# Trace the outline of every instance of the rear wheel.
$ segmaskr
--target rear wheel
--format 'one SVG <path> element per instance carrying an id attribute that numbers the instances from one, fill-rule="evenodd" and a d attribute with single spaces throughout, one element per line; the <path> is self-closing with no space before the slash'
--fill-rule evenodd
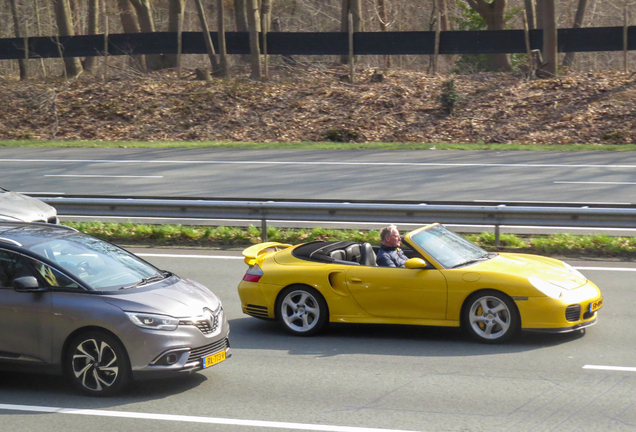
<path id="1" fill-rule="evenodd" d="M 464 317 L 464 323 L 466 328 L 473 338 L 481 342 L 488 343 L 499 343 L 507 341 L 518 331 L 520 323 L 519 313 L 515 305 L 510 298 L 497 291 L 491 290 L 482 291 L 474 295 L 469 299 L 465 308 Z"/>
<path id="2" fill-rule="evenodd" d="M 73 339 L 69 346 L 65 362 L 66 373 L 73 386 L 82 393 L 94 396 L 109 396 L 119 391 L 129 382 L 131 373 L 129 361 L 124 346 L 114 337 L 104 332 L 94 331 L 81 334 Z"/>
<path id="3" fill-rule="evenodd" d="M 277 318 L 284 328 L 289 332 L 296 335 L 305 336 L 314 335 L 323 330 L 328 321 L 328 308 L 326 302 L 321 294 L 316 290 L 312 288 L 304 286 L 290 286 L 282 292 L 277 303 Z"/>

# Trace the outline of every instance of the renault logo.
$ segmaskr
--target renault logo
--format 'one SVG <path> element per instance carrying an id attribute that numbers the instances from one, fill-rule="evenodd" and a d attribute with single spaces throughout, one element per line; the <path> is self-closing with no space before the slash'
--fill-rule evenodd
<path id="1" fill-rule="evenodd" d="M 214 328 L 214 324 L 215 318 L 211 310 L 210 310 L 206 308 L 204 310 L 204 320 L 207 321 L 208 325 L 209 325 L 210 329 L 213 329 Z"/>

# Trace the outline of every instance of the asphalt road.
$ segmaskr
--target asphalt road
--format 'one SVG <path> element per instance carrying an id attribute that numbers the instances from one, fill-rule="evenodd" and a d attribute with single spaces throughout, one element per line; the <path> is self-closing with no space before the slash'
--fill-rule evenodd
<path id="1" fill-rule="evenodd" d="M 237 251 L 134 249 L 151 262 L 206 284 L 222 299 L 230 322 L 233 357 L 209 370 L 180 379 L 136 384 L 122 396 L 104 399 L 77 396 L 60 378 L 35 375 L 0 373 L 0 431 L 74 431 L 109 430 L 138 432 L 155 430 L 251 432 L 292 430 L 366 432 L 377 429 L 429 431 L 628 431 L 636 429 L 636 319 L 633 312 L 636 296 L 633 284 L 636 264 L 619 262 L 571 262 L 601 287 L 605 300 L 598 323 L 583 334 L 549 335 L 526 334 L 509 344 L 490 346 L 474 343 L 456 330 L 400 326 L 331 326 L 325 334 L 308 339 L 285 335 L 277 325 L 242 315 L 235 287 L 246 268 Z"/>
<path id="2" fill-rule="evenodd" d="M 235 198 L 267 199 L 382 200 L 434 201 L 531 201 L 585 203 L 636 203 L 636 152 L 592 152 L 402 151 L 288 150 L 138 149 L 0 148 L 0 185 L 11 190 L 30 193 Z"/>

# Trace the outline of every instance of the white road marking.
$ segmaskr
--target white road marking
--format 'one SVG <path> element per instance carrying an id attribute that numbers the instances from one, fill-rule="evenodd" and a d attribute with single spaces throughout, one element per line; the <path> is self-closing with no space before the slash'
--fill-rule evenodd
<path id="1" fill-rule="evenodd" d="M 559 184 L 580 184 L 601 185 L 636 185 L 636 182 L 593 182 L 587 181 L 589 182 L 579 181 L 555 181 L 552 183 Z"/>
<path id="2" fill-rule="evenodd" d="M 46 163 L 56 162 L 69 163 L 104 163 L 127 164 L 191 164 L 195 165 L 218 164 L 251 165 L 324 165 L 332 166 L 334 165 L 355 166 L 420 166 L 433 167 L 437 166 L 442 167 L 518 167 L 541 168 L 607 168 L 636 169 L 636 165 L 611 165 L 589 164 L 539 164 L 517 163 L 450 163 L 428 162 L 354 162 L 332 161 L 269 161 L 257 160 L 259 161 L 223 160 L 196 161 L 188 160 L 119 160 L 99 159 L 95 160 L 87 159 L 0 159 L 2 163 L 21 162 Z"/>
<path id="3" fill-rule="evenodd" d="M 15 192 L 27 195 L 31 194 L 44 195 L 64 195 L 67 193 L 65 192 L 45 192 L 29 191 L 31 192 L 23 191 L 17 191 Z"/>
<path id="4" fill-rule="evenodd" d="M 183 258 L 206 259 L 217 259 L 238 260 L 242 260 L 245 258 L 241 256 L 228 256 L 220 255 L 222 256 L 216 255 L 190 255 L 168 254 L 156 254 L 142 253 L 138 253 L 137 256 L 144 257 L 152 257 L 175 258 Z"/>
<path id="5" fill-rule="evenodd" d="M 605 370 L 612 371 L 619 371 L 636 372 L 636 367 L 626 367 L 608 366 L 590 365 L 586 365 L 582 367 L 585 369 Z"/>
<path id="6" fill-rule="evenodd" d="M 636 268 L 631 268 L 609 267 L 576 267 L 574 268 L 578 270 L 603 271 L 610 271 L 629 272 L 635 272 Z"/>
<path id="7" fill-rule="evenodd" d="M 326 425 L 265 421 L 261 421 L 194 416 L 161 414 L 133 412 L 104 410 L 78 409 L 55 407 L 22 405 L 4 404 L 0 404 L 0 410 L 36 412 L 58 414 L 67 414 L 138 419 L 185 422 L 190 423 L 219 424 L 224 425 L 270 428 L 334 432 L 412 432 L 404 430 Z"/>
<path id="8" fill-rule="evenodd" d="M 44 175 L 44 177 L 61 177 L 84 178 L 162 178 L 165 176 L 151 176 L 129 175 L 87 175 L 71 174 L 66 175 Z"/>
<path id="9" fill-rule="evenodd" d="M 632 203 L 601 202 L 568 202 L 546 201 L 505 201 L 505 203 L 520 203 L 529 205 L 534 204 L 540 204 L 544 205 L 548 204 L 552 204 L 579 205 L 594 205 L 621 204 L 628 205 Z M 503 204 L 501 201 L 493 200 L 473 200 L 473 202 L 480 203 L 494 203 Z"/>

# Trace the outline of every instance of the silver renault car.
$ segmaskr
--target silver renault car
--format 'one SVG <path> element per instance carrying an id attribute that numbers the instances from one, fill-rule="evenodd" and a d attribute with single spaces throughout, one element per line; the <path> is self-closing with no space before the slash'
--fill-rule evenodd
<path id="1" fill-rule="evenodd" d="M 55 208 L 35 198 L 19 193 L 11 191 L 0 187 L 0 221 L 46 222 L 55 224 L 59 223 L 57 212 Z"/>
<path id="2" fill-rule="evenodd" d="M 87 395 L 105 396 L 116 393 L 132 380 L 186 374 L 213 366 L 230 357 L 229 326 L 220 301 L 210 290 L 198 283 L 157 268 L 120 247 L 61 225 L 22 223 L 0 221 L 0 329 L 0 369 L 23 369 L 65 374 L 76 389 Z"/>

